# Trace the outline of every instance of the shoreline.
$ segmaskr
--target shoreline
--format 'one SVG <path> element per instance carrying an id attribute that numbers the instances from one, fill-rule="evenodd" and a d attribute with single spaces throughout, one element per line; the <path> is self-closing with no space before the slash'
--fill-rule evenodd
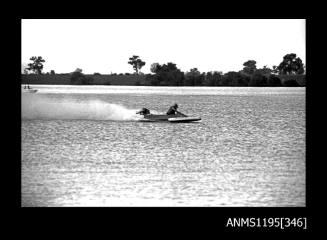
<path id="1" fill-rule="evenodd" d="M 60 86 L 65 87 L 63 86 L 79 87 L 77 86 L 86 87 L 102 86 L 107 87 L 145 87 L 164 88 L 291 88 L 289 87 L 296 88 L 306 88 L 306 86 L 166 86 L 138 85 L 112 85 L 92 84 L 85 85 L 81 84 L 77 85 L 69 84 L 50 84 L 46 83 L 48 84 L 28 84 L 30 86 Z M 22 87 L 27 84 L 22 84 L 21 85 Z"/>
<path id="2" fill-rule="evenodd" d="M 221 82 L 218 84 L 207 84 L 204 82 L 201 84 L 187 85 L 189 84 L 175 84 L 177 85 L 161 84 L 157 85 L 151 83 L 150 79 L 153 75 L 97 75 L 93 75 L 89 74 L 84 76 L 92 78 L 92 82 L 88 84 L 71 84 L 71 74 L 40 74 L 42 75 L 34 74 L 21 74 L 21 84 L 40 85 L 62 85 L 85 86 L 143 86 L 184 87 L 306 87 L 306 75 L 273 75 L 279 79 L 280 83 L 275 86 L 272 85 L 267 82 L 266 85 L 253 85 L 251 86 L 247 84 L 246 85 L 233 82 Z M 289 84 L 291 80 L 292 84 Z"/>

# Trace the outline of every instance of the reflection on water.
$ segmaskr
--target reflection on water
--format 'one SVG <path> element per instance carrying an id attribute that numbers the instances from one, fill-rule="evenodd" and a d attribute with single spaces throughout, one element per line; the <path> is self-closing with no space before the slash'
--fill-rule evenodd
<path id="1" fill-rule="evenodd" d="M 143 90 L 133 94 L 124 92 L 115 94 L 101 93 L 87 94 L 77 93 L 73 95 L 57 92 L 43 94 L 54 100 L 71 99 L 82 102 L 92 100 L 98 100 L 113 104 L 119 104 L 130 109 L 145 107 L 158 112 L 165 112 L 171 103 L 178 102 L 182 112 L 203 117 L 201 122 L 180 124 L 128 121 L 108 121 L 92 119 L 22 119 L 22 206 L 208 206 L 305 206 L 305 88 L 280 88 L 279 94 L 275 94 L 276 88 L 270 90 L 274 93 L 269 95 L 269 88 L 264 88 L 265 93 L 257 94 L 259 88 L 249 88 L 247 94 L 239 94 L 240 90 L 244 93 L 246 88 L 230 88 L 227 94 L 219 90 L 219 94 L 210 94 L 218 88 L 210 88 L 209 94 L 205 94 L 208 89 L 203 89 L 201 94 L 170 94 L 166 91 L 162 94 L 155 93 L 142 95 Z M 197 88 L 195 92 L 202 91 Z"/>

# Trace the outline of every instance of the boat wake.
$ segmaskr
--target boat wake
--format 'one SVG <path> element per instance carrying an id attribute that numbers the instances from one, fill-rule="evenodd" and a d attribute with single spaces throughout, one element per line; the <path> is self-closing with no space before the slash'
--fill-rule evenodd
<path id="1" fill-rule="evenodd" d="M 108 103 L 100 100 L 94 100 L 78 101 L 71 99 L 67 99 L 63 98 L 62 100 L 55 99 L 44 96 L 38 95 L 31 95 L 22 95 L 22 119 L 75 119 L 98 120 L 128 121 L 138 121 L 141 117 L 135 113 L 139 109 L 129 109 L 121 105 Z"/>

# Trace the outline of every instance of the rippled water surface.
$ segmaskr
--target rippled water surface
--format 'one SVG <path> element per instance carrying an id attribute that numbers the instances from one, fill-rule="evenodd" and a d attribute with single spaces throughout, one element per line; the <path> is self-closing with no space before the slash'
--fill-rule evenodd
<path id="1" fill-rule="evenodd" d="M 305 206 L 305 88 L 201 88 L 88 86 L 33 86 L 40 91 L 34 94 L 22 93 L 22 206 L 275 206 Z M 193 116 L 201 116 L 202 122 L 192 123 L 142 122 L 137 121 L 136 110 L 145 107 L 156 113 L 163 113 L 174 102 L 179 103 L 180 111 Z"/>

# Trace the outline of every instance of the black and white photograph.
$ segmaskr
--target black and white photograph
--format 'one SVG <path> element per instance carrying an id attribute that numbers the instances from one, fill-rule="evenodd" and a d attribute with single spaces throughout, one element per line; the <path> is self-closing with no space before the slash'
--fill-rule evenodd
<path id="1" fill-rule="evenodd" d="M 306 19 L 20 19 L 21 25 L 21 207 L 306 207 Z"/>

